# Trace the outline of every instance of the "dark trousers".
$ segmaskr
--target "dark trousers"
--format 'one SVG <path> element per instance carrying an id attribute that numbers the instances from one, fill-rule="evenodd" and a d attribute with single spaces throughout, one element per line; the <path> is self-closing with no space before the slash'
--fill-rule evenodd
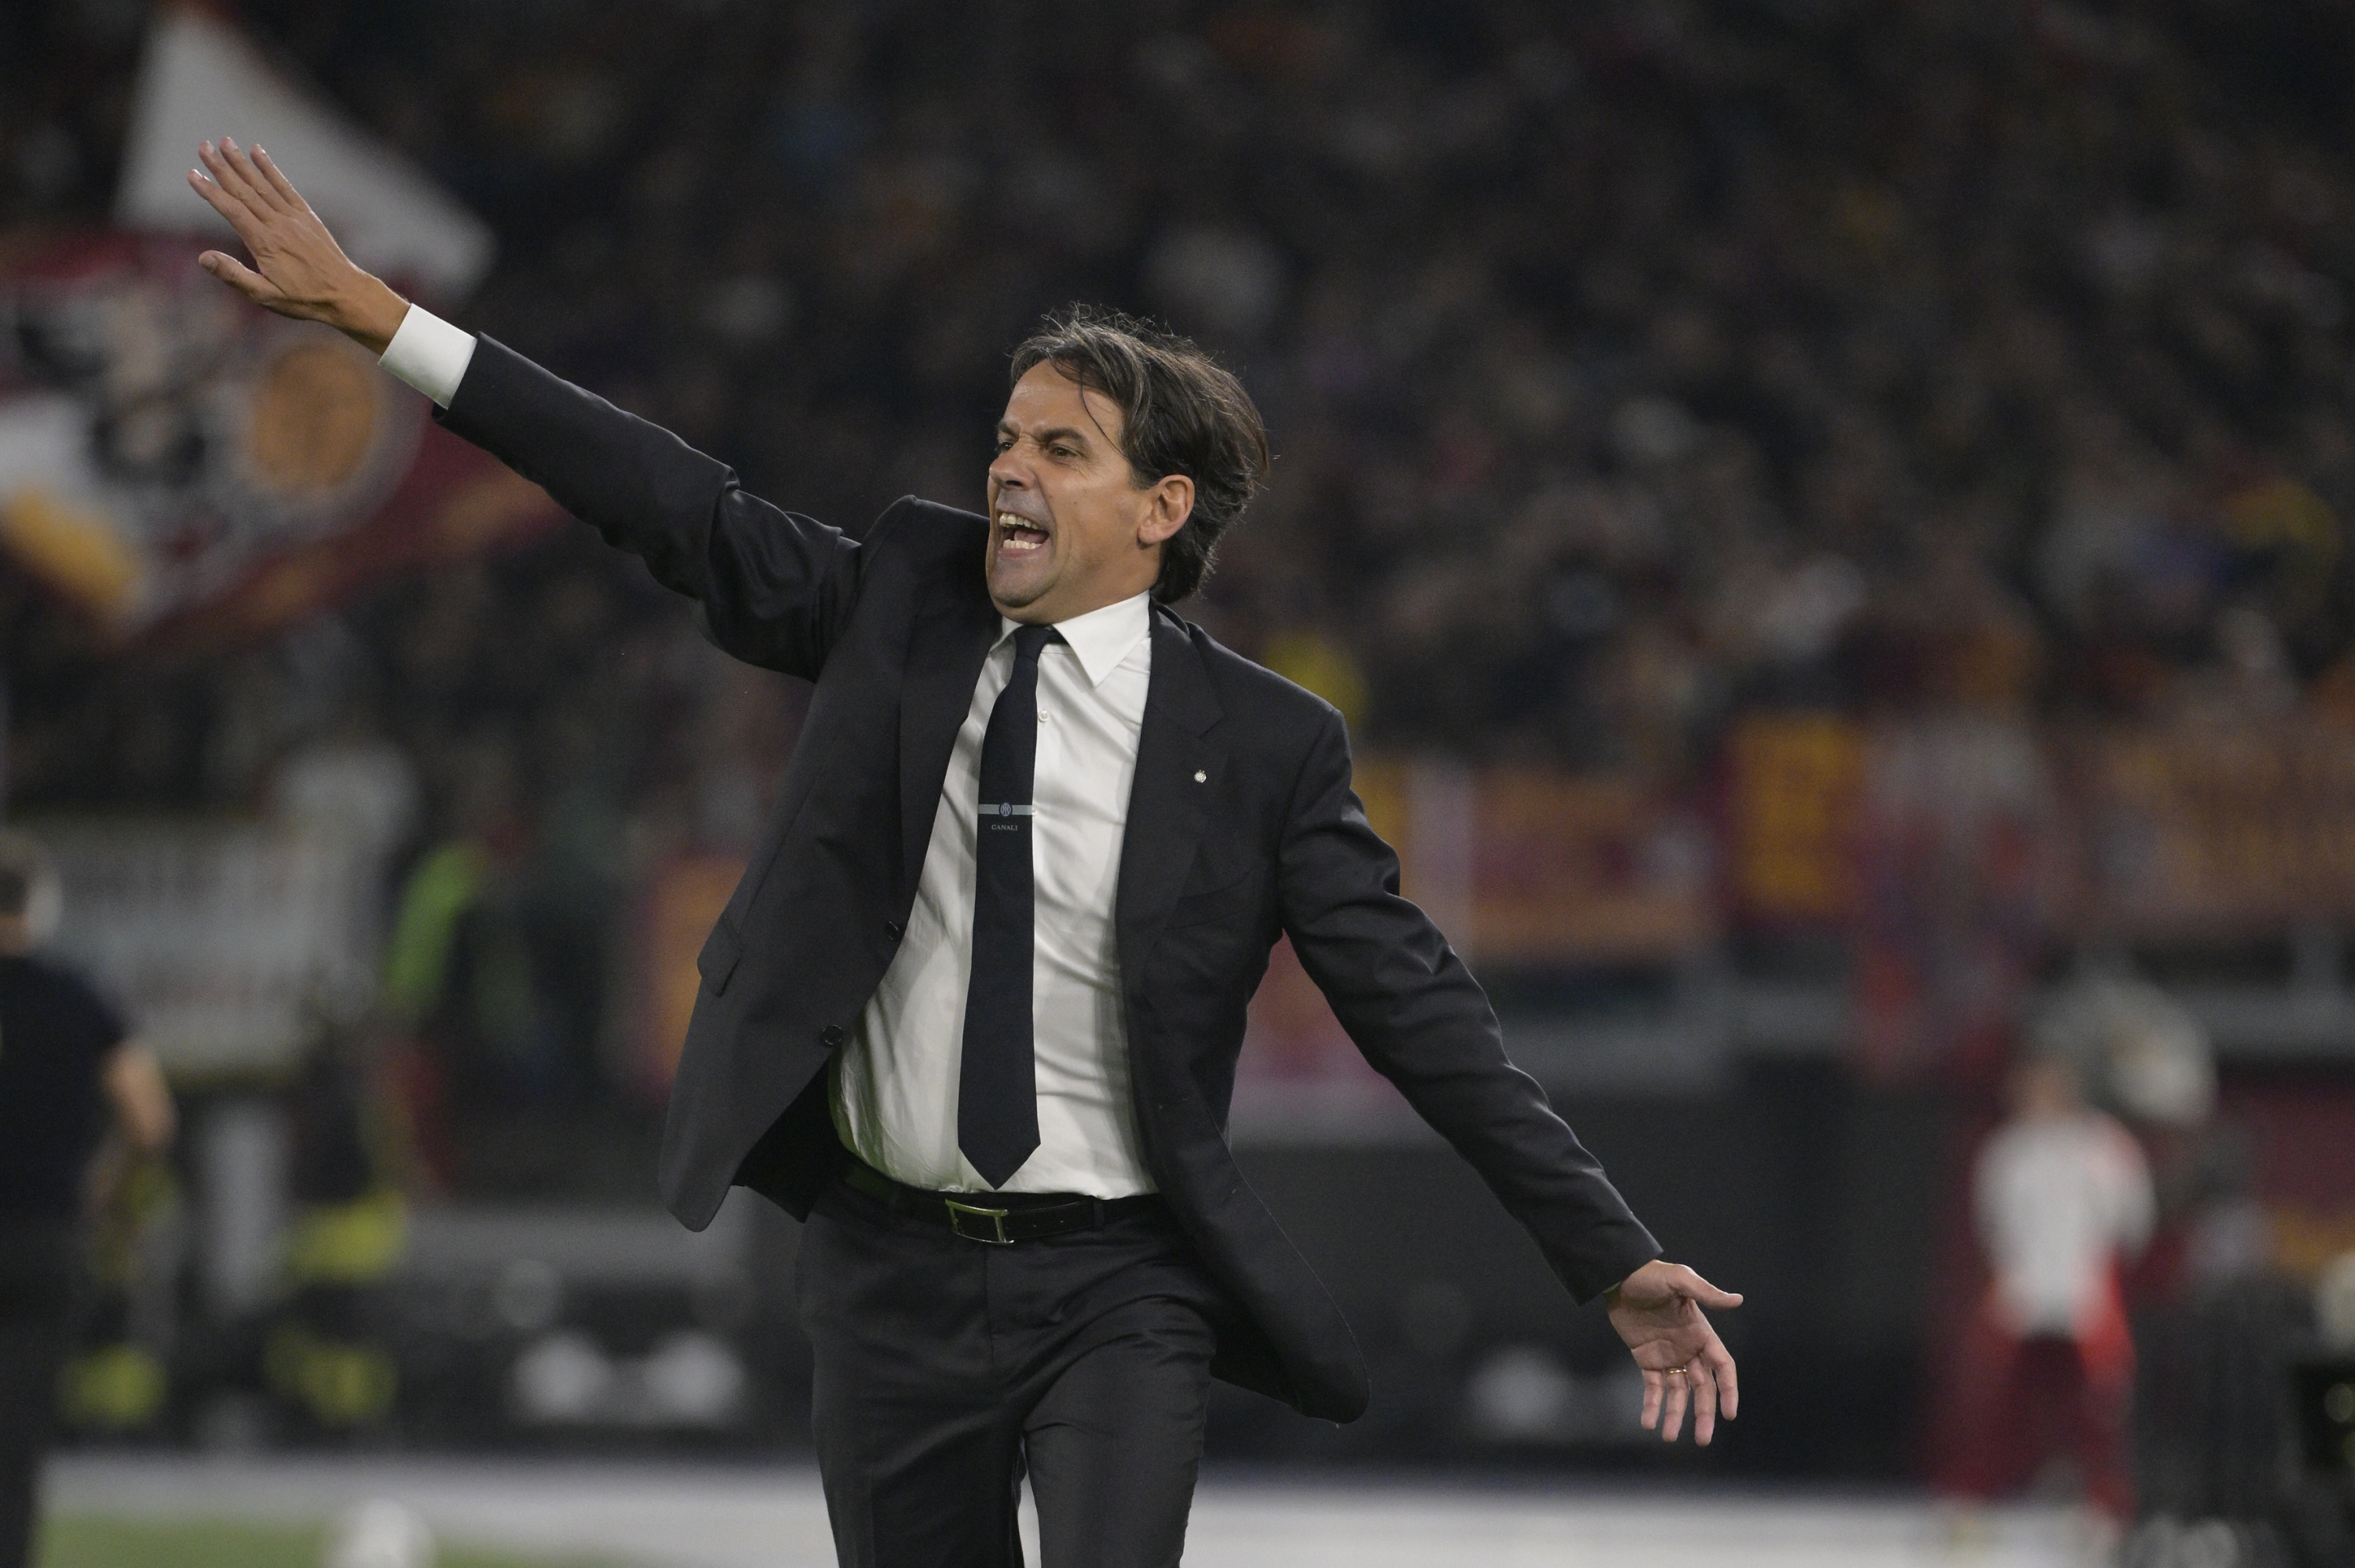
<path id="1" fill-rule="evenodd" d="M 73 1227 L 62 1222 L 0 1220 L 0 1568 L 23 1568 L 31 1559 L 42 1458 L 56 1414 L 59 1376 L 69 1347 L 77 1271 Z"/>
<path id="2" fill-rule="evenodd" d="M 1199 1464 L 1220 1297 L 1174 1222 L 1157 1205 L 1096 1228 L 1003 1247 L 964 1240 L 836 1183 L 819 1201 L 803 1233 L 796 1283 L 800 1317 L 815 1350 L 814 1428 L 839 1563 L 859 1568 L 1019 1568 L 1017 1499 L 1026 1465 L 1038 1507 L 1044 1568 L 1156 1568 L 1178 1563 Z"/>

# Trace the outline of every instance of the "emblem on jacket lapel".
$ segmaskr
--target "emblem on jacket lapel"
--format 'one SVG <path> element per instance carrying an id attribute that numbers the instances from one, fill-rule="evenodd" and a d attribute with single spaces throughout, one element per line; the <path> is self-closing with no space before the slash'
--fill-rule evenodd
<path id="1" fill-rule="evenodd" d="M 1193 775 L 1194 781 L 1198 783 L 1207 783 L 1207 778 L 1206 770 L 1197 769 Z"/>

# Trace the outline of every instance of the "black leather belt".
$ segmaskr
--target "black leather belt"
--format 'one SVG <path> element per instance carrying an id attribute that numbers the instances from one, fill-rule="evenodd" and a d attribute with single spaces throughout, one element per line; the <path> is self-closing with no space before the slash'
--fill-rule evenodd
<path id="1" fill-rule="evenodd" d="M 940 1192 L 903 1184 L 855 1160 L 847 1164 L 841 1179 L 855 1191 L 886 1204 L 895 1213 L 948 1229 L 965 1239 L 994 1245 L 1006 1245 L 1102 1226 L 1112 1220 L 1160 1208 L 1162 1201 L 1154 1193 L 1108 1200 L 1082 1195 L 1013 1193 L 989 1194 Z"/>

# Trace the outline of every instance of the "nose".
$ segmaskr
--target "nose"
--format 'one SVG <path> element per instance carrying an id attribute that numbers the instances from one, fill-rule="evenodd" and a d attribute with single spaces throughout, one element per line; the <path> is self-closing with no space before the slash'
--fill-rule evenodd
<path id="1" fill-rule="evenodd" d="M 987 471 L 988 478 L 995 488 L 1022 490 L 1032 488 L 1032 472 L 1030 465 L 1020 457 L 1020 449 L 1018 445 L 997 453 Z"/>

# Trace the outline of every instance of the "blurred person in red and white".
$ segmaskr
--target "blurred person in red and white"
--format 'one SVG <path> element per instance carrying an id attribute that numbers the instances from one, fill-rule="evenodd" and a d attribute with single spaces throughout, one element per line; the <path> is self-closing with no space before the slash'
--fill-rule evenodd
<path id="1" fill-rule="evenodd" d="M 2121 1287 L 2122 1267 L 2149 1241 L 2156 1202 L 2147 1161 L 2133 1135 L 2115 1118 L 2087 1104 L 2080 1071 L 2062 1056 L 2037 1054 L 2017 1065 L 2009 1080 L 2010 1115 L 1980 1150 L 1973 1175 L 1974 1216 L 1991 1283 L 1961 1350 L 1956 1440 L 1947 1451 L 1943 1479 L 1948 1490 L 1987 1499 L 2021 1490 L 2068 1460 L 2090 1508 L 2117 1522 L 2134 1512 L 2127 1439 L 2135 1355 Z"/>

